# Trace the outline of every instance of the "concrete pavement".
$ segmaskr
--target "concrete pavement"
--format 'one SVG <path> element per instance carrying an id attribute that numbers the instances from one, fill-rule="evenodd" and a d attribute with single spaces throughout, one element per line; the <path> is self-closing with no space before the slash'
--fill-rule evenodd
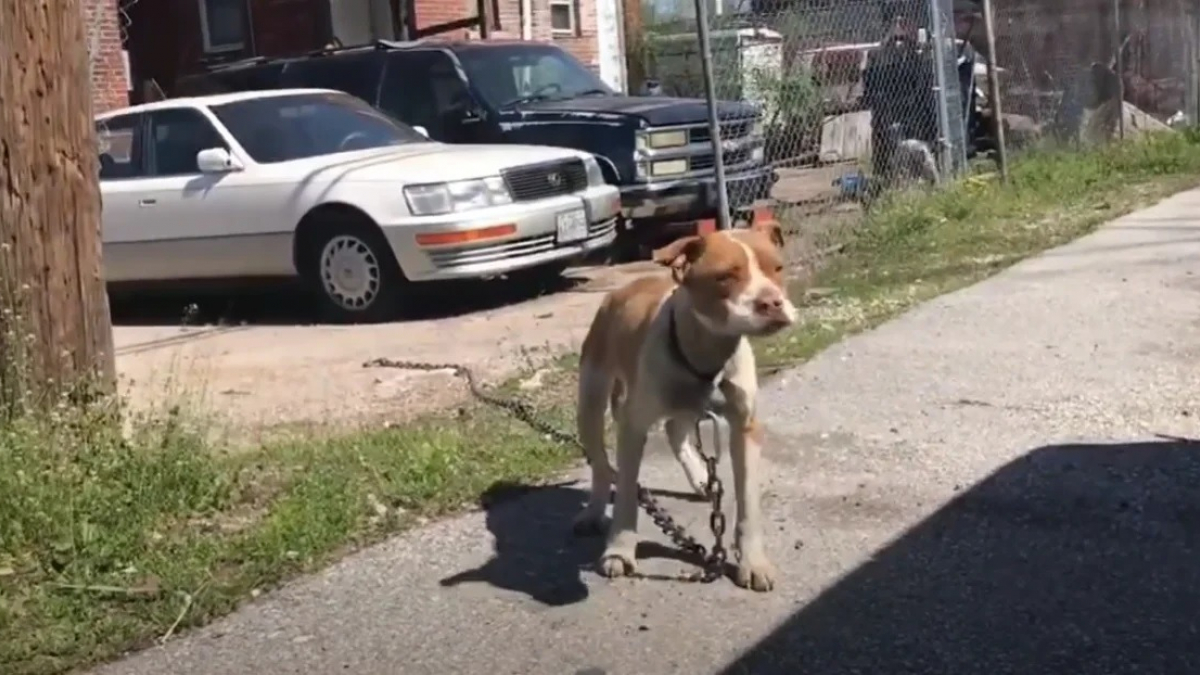
<path id="1" fill-rule="evenodd" d="M 600 543 L 573 541 L 568 530 L 586 484 L 549 488 L 388 541 L 259 600 L 223 621 L 95 672 L 107 675 L 462 674 L 817 674 L 1200 673 L 1200 445 L 1159 440 L 1154 435 L 1199 436 L 1200 191 L 1193 191 L 1121 220 L 1090 237 L 1032 259 L 984 283 L 935 300 L 872 332 L 846 341 L 764 388 L 767 429 L 769 549 L 783 576 L 776 592 L 758 596 L 724 581 L 705 586 L 649 581 L 605 581 L 589 570 Z M 644 472 L 649 486 L 683 489 L 683 475 L 659 443 Z M 643 570 L 668 573 L 688 568 L 661 545 L 644 550 Z M 703 505 L 668 498 L 668 506 L 694 531 L 705 532 Z M 643 516 L 641 529 L 649 543 L 662 540 Z"/>

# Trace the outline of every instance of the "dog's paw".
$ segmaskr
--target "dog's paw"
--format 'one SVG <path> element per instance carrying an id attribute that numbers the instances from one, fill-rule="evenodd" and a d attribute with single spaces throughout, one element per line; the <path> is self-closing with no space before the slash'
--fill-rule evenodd
<path id="1" fill-rule="evenodd" d="M 573 532 L 576 536 L 587 537 L 599 536 L 606 533 L 609 525 L 609 521 L 602 512 L 598 514 L 592 512 L 588 510 L 583 510 L 574 519 L 572 527 Z"/>
<path id="2" fill-rule="evenodd" d="M 628 553 L 616 551 L 606 551 L 601 557 L 598 563 L 598 572 L 602 575 L 609 578 L 614 578 L 636 574 L 636 565 L 633 555 Z"/>
<path id="3" fill-rule="evenodd" d="M 735 580 L 738 586 L 760 592 L 768 592 L 774 589 L 776 582 L 777 572 L 773 564 L 764 559 L 753 561 L 743 561 L 737 568 Z"/>

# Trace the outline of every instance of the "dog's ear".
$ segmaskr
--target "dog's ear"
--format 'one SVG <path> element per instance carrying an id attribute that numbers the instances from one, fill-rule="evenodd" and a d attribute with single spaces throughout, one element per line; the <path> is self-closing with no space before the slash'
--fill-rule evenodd
<path id="1" fill-rule="evenodd" d="M 756 220 L 751 226 L 750 230 L 760 232 L 766 235 L 778 248 L 784 248 L 785 242 L 782 229 L 778 221 L 773 219 Z"/>
<path id="2" fill-rule="evenodd" d="M 652 257 L 654 262 L 672 269 L 672 274 L 676 281 L 680 281 L 687 268 L 700 257 L 704 249 L 704 237 L 693 235 L 678 239 L 667 245 L 654 251 Z"/>

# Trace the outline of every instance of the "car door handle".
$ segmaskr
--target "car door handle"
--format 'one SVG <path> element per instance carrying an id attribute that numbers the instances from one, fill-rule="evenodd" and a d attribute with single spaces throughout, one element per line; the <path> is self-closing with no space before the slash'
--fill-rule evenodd
<path id="1" fill-rule="evenodd" d="M 152 198 L 148 198 L 144 199 L 140 199 L 138 202 L 139 207 L 152 206 L 157 203 L 157 200 Z"/>

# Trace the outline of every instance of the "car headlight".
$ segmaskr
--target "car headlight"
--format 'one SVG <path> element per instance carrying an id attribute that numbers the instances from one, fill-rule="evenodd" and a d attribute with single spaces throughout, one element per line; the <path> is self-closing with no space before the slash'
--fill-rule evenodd
<path id="1" fill-rule="evenodd" d="M 637 142 L 639 150 L 654 149 L 661 149 L 681 147 L 687 145 L 688 141 L 688 132 L 680 128 L 679 130 L 659 131 L 648 132 L 639 135 Z"/>
<path id="2" fill-rule="evenodd" d="M 752 137 L 758 138 L 764 136 L 764 123 L 762 117 L 758 117 L 751 126 L 750 135 Z"/>
<path id="3" fill-rule="evenodd" d="M 407 186 L 402 189 L 411 212 L 419 216 L 432 216 L 512 203 L 512 198 L 502 178 L 493 176 L 488 178 Z"/>

